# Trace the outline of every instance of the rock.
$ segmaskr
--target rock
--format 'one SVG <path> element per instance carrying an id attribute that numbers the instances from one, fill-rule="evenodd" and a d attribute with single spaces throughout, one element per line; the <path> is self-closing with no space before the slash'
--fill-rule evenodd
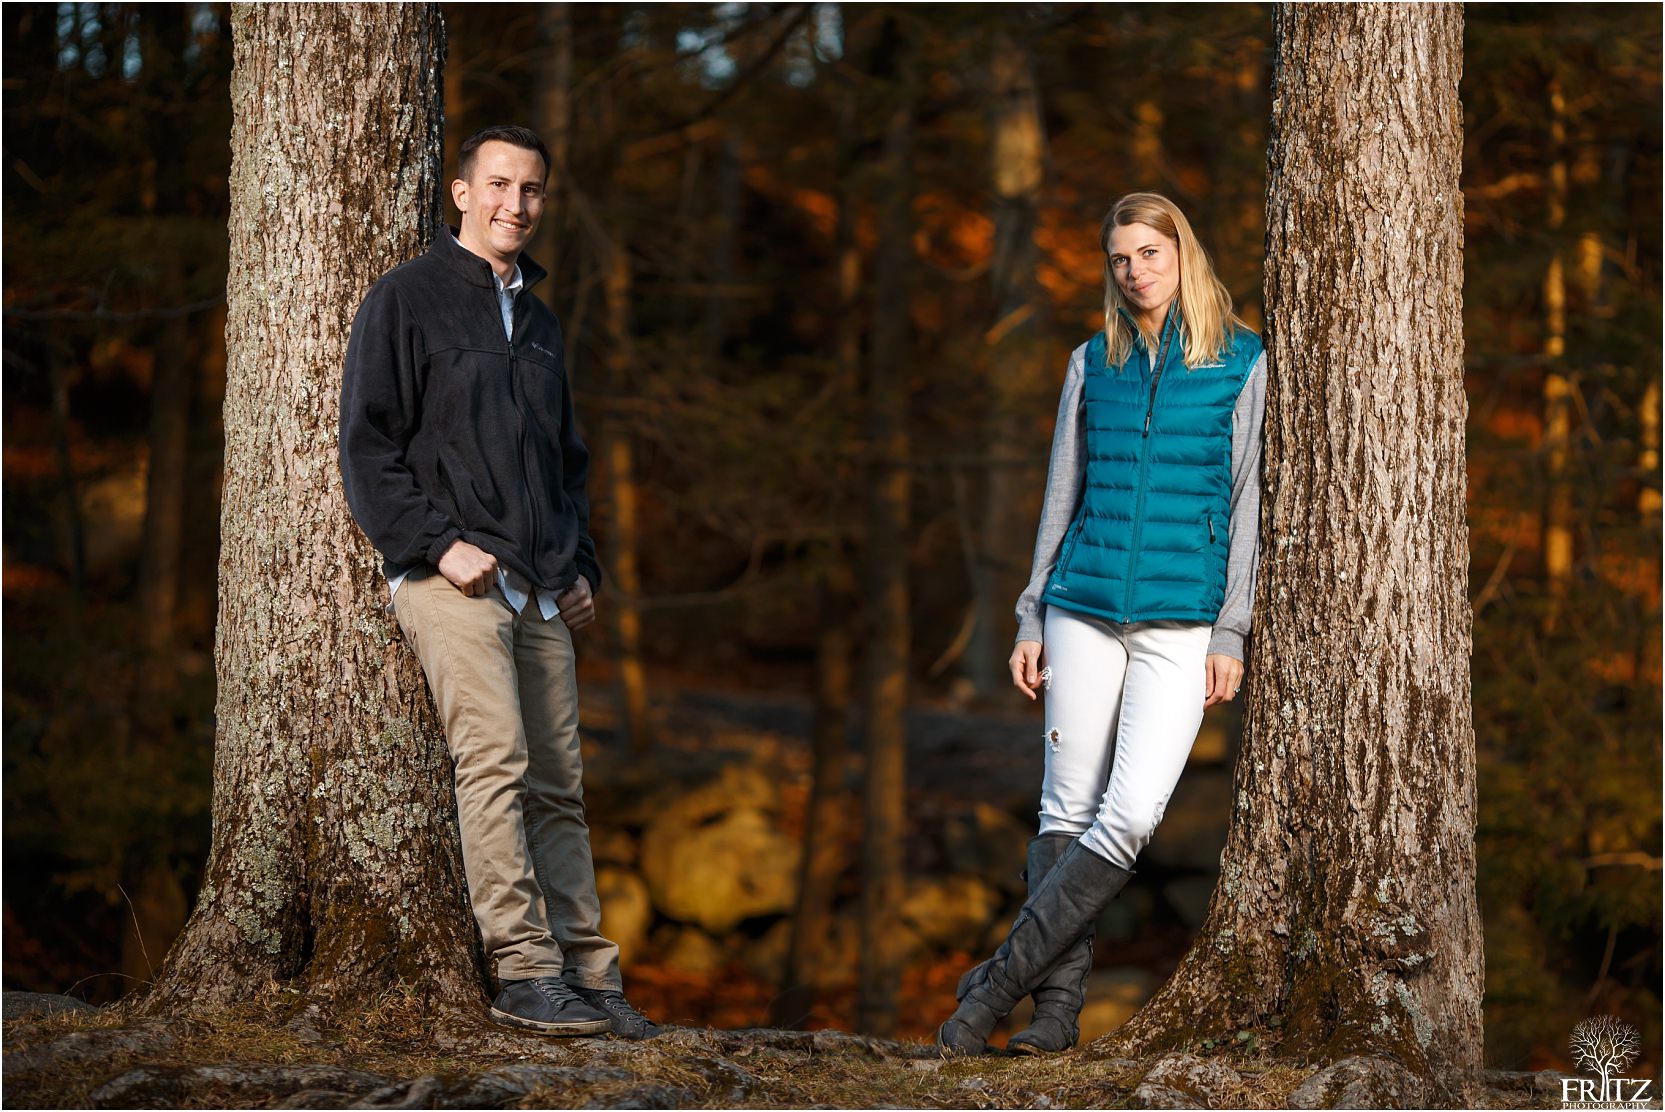
<path id="1" fill-rule="evenodd" d="M 1149 997 L 1154 987 L 1149 975 L 1137 968 L 1126 967 L 1095 970 L 1088 978 L 1085 1004 L 1079 1020 L 1082 1044 L 1115 1030 L 1127 1021 Z"/>
<path id="2" fill-rule="evenodd" d="M 1199 928 L 1205 919 L 1216 882 L 1216 877 L 1182 877 L 1163 886 L 1162 893 L 1163 897 L 1183 923 L 1193 930 Z"/>
<path id="3" fill-rule="evenodd" d="M 1236 1107 L 1242 1102 L 1236 1097 L 1243 1084 L 1242 1076 L 1225 1061 L 1186 1054 L 1170 1054 L 1158 1059 L 1135 1090 L 1130 1102 L 1148 1107 Z M 1190 1103 L 1173 1103 L 1175 1093 Z M 1146 1095 L 1147 1086 L 1153 1091 Z M 1152 1103 L 1157 1100 L 1171 1103 Z"/>
<path id="4" fill-rule="evenodd" d="M 599 865 L 596 871 L 597 891 L 602 911 L 602 932 L 620 947 L 622 963 L 629 964 L 639 960 L 645 952 L 647 935 L 653 921 L 654 913 L 647 885 L 637 874 L 617 866 Z"/>
<path id="5" fill-rule="evenodd" d="M 1022 896 L 1027 888 L 1023 875 L 1027 860 L 1027 843 L 1034 832 L 1033 825 L 1021 822 L 1008 813 L 986 803 L 978 803 L 967 813 L 948 817 L 943 823 L 941 836 L 948 872 L 983 876 L 1009 894 Z"/>
<path id="6" fill-rule="evenodd" d="M 1140 868 L 1151 866 L 1217 872 L 1225 843 L 1232 805 L 1232 772 L 1226 767 L 1188 769 L 1181 779 L 1152 839 L 1140 855 Z"/>
<path id="7" fill-rule="evenodd" d="M 45 1016 L 67 1011 L 92 1013 L 99 1010 L 96 1006 L 74 997 L 56 994 L 15 991 L 5 991 L 0 1002 L 0 1007 L 3 1011 L 3 1019 L 7 1021 L 33 1016 Z"/>
<path id="8" fill-rule="evenodd" d="M 749 808 L 729 811 L 706 821 L 691 821 L 688 814 L 673 807 L 648 826 L 641 843 L 641 870 L 656 908 L 668 917 L 697 924 L 716 935 L 726 932 L 748 917 L 789 912 L 795 897 L 798 845 L 783 835 L 761 811 Z"/>
<path id="9" fill-rule="evenodd" d="M 592 764 L 596 782 L 593 792 L 586 783 L 586 797 L 594 796 L 595 825 L 602 830 L 646 827 L 667 818 L 689 827 L 733 811 L 747 809 L 773 813 L 780 809 L 779 776 L 744 752 L 691 752 L 660 748 L 649 761 L 621 753 L 610 753 Z"/>
<path id="10" fill-rule="evenodd" d="M 956 875 L 938 879 L 910 881 L 900 909 L 901 920 L 913 927 L 926 943 L 945 949 L 968 950 L 976 947 L 1001 907 L 1003 896 L 990 885 L 976 876 Z"/>
<path id="11" fill-rule="evenodd" d="M 655 934 L 654 949 L 665 962 L 687 973 L 705 975 L 716 973 L 728 965 L 728 954 L 716 940 L 695 927 L 667 927 Z"/>
<path id="12" fill-rule="evenodd" d="M 1427 1107 L 1429 1094 L 1425 1083 L 1404 1066 L 1385 1058 L 1361 1056 L 1344 1059 L 1321 1070 L 1304 1081 L 1289 1097 L 1289 1107 L 1297 1109 L 1340 1108 L 1406 1109 Z"/>

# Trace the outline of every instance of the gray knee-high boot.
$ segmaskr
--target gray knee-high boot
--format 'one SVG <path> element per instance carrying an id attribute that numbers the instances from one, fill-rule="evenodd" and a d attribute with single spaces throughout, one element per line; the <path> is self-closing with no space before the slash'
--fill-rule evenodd
<path id="1" fill-rule="evenodd" d="M 1086 980 L 1093 967 L 1093 927 L 1090 923 L 1082 936 L 1065 952 L 1031 991 L 1035 1004 L 1034 1016 L 1029 1025 L 1008 1039 L 1007 1050 L 1030 1054 L 1062 1052 L 1074 1046 L 1080 1037 L 1078 1019 L 1084 1003 Z M 1029 890 L 1033 893 L 1076 837 L 1065 834 L 1038 835 L 1029 842 L 1028 870 Z"/>
<path id="2" fill-rule="evenodd" d="M 986 1053 L 988 1034 L 1019 1000 L 1041 982 L 1056 963 L 1085 933 L 1103 908 L 1125 885 L 1131 874 L 1095 854 L 1076 841 L 1066 847 L 1055 866 L 1032 893 L 1004 943 L 983 967 L 980 982 L 969 987 L 956 1010 L 937 1032 L 938 1047 L 946 1054 L 969 1055 Z"/>
<path id="3" fill-rule="evenodd" d="M 1073 1047 L 1079 1036 L 1077 1019 L 1084 1002 L 1084 985 L 1093 963 L 1091 943 L 1092 931 L 1090 927 L 1086 934 L 1063 955 L 1032 992 L 1036 1005 L 1033 1022 L 1009 1040 L 1007 1049 L 1027 1053 L 1057 1052 Z M 1055 833 L 1038 835 L 1029 841 L 1026 873 L 1029 894 L 1034 894 L 1069 844 L 1076 840 L 1075 835 Z M 992 958 L 975 966 L 962 976 L 956 988 L 956 1000 L 963 1000 L 969 991 L 985 981 Z"/>

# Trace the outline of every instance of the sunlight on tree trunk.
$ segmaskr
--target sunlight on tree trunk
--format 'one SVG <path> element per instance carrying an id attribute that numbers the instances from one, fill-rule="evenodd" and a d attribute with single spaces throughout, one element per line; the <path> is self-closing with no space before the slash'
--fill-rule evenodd
<path id="1" fill-rule="evenodd" d="M 1542 562 L 1550 603 L 1544 619 L 1545 632 L 1554 630 L 1571 575 L 1573 562 L 1573 496 L 1568 473 L 1574 390 L 1565 365 L 1566 285 L 1561 240 L 1565 225 L 1568 184 L 1565 99 L 1558 79 L 1550 79 L 1552 161 L 1548 177 L 1547 227 L 1552 251 L 1542 288 L 1545 316 L 1543 398 L 1544 416 L 1543 451 L 1547 473 L 1547 496 L 1542 529 Z"/>
<path id="2" fill-rule="evenodd" d="M 616 590 L 607 611 L 612 614 L 624 732 L 632 752 L 645 753 L 653 747 L 653 733 L 648 713 L 646 676 L 642 652 L 641 585 L 639 562 L 638 488 L 635 480 L 634 448 L 627 422 L 613 418 L 606 423 L 606 476 L 611 512 L 608 567 Z M 632 284 L 630 261 L 620 231 L 610 228 L 606 248 L 604 288 L 609 328 L 609 389 L 617 396 L 627 396 L 634 359 L 629 310 Z"/>
<path id="3" fill-rule="evenodd" d="M 1331 1060 L 1362 1052 L 1395 1058 L 1431 1085 L 1430 1099 L 1459 1102 L 1481 1063 L 1482 933 L 1475 890 L 1475 753 L 1471 714 L 1463 382 L 1460 7 L 1281 5 L 1275 9 L 1277 63 L 1267 216 L 1268 385 L 1262 551 L 1247 689 L 1247 720 L 1221 877 L 1200 936 L 1168 983 L 1111 1041 L 1118 1053 L 1140 1052 L 1253 1029 L 1281 1056 Z"/>

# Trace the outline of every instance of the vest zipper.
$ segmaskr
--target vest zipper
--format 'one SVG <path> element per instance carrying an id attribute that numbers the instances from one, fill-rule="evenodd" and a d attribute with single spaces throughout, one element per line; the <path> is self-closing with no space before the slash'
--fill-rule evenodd
<path id="1" fill-rule="evenodd" d="M 1158 385 L 1162 374 L 1171 333 L 1165 329 L 1158 348 L 1152 375 L 1150 394 L 1144 421 L 1143 435 L 1148 438 L 1151 426 Z"/>
<path id="2" fill-rule="evenodd" d="M 1171 308 L 1165 325 L 1152 370 L 1150 393 L 1141 441 L 1139 483 L 1137 493 L 1128 574 L 1124 590 L 1123 613 L 1130 616 L 1133 612 L 1132 598 L 1137 576 L 1136 571 L 1142 539 L 1142 529 L 1147 495 L 1149 464 L 1149 436 L 1157 390 L 1170 341 L 1171 332 L 1167 326 L 1173 319 Z"/>
<path id="3" fill-rule="evenodd" d="M 1209 538 L 1211 544 L 1215 543 L 1216 539 L 1216 535 L 1212 521 L 1212 516 L 1208 515 L 1206 519 L 1208 528 Z"/>

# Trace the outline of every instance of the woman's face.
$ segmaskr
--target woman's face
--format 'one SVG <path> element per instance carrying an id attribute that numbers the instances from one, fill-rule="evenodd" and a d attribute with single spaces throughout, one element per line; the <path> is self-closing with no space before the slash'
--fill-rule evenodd
<path id="1" fill-rule="evenodd" d="M 1180 272 L 1178 244 L 1148 225 L 1136 223 L 1114 227 L 1109 238 L 1108 249 L 1111 272 L 1123 296 L 1142 326 L 1152 329 L 1160 325 L 1171 302 L 1178 292 Z"/>

